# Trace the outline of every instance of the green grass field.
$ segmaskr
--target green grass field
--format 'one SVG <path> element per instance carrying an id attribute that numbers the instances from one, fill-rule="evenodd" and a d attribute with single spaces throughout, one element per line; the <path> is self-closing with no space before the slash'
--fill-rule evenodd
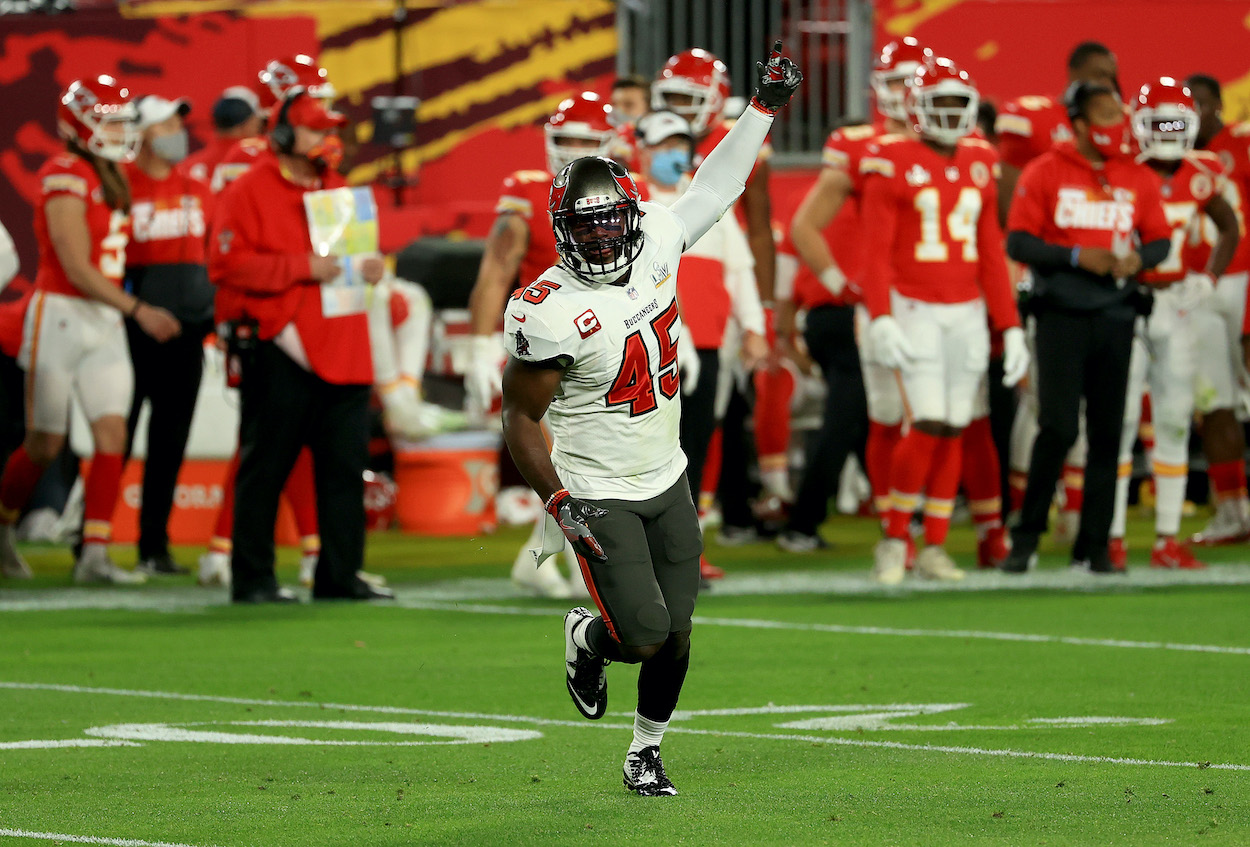
<path id="1" fill-rule="evenodd" d="M 594 723 L 580 719 L 563 688 L 561 616 L 568 604 L 522 597 L 507 583 L 507 569 L 524 533 L 512 530 L 484 539 L 430 540 L 387 534 L 370 537 L 369 568 L 387 575 L 401 598 L 394 604 L 238 608 L 184 577 L 127 589 L 68 587 L 69 554 L 54 549 L 26 549 L 39 575 L 32 583 L 0 585 L 0 843 L 309 847 L 313 845 L 781 844 L 882 845 L 1244 845 L 1250 842 L 1250 569 L 1245 548 L 1215 551 L 1205 573 L 1152 573 L 1144 565 L 1146 525 L 1134 524 L 1135 566 L 1128 578 L 1078 577 L 1053 552 L 1024 582 L 996 574 L 971 574 L 965 590 L 876 589 L 865 578 L 875 531 L 870 521 L 837 519 L 824 532 L 840 545 L 834 553 L 786 557 L 769 546 L 710 550 L 731 575 L 699 601 L 690 676 L 664 746 L 665 764 L 681 796 L 643 800 L 622 790 L 619 771 L 630 733 L 635 668 L 609 668 L 609 715 Z M 966 561 L 973 542 L 964 528 L 951 545 Z M 294 582 L 294 558 L 284 553 L 282 577 Z"/>

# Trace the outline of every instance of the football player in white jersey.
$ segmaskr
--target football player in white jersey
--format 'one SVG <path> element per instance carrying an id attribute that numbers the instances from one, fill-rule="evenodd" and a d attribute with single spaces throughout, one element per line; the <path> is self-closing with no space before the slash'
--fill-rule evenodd
<path id="1" fill-rule="evenodd" d="M 788 101 L 803 77 L 777 43 L 767 62 L 757 64 L 761 76 L 749 109 L 702 163 L 686 193 L 669 207 L 640 201 L 637 187 L 623 166 L 604 158 L 581 158 L 566 166 L 553 182 L 549 207 L 561 262 L 514 295 L 505 312 L 505 338 L 510 355 L 503 378 L 503 433 L 514 460 L 574 548 L 599 616 L 579 607 L 564 616 L 566 685 L 578 711 L 591 720 L 602 717 L 607 708 L 606 666 L 609 661 L 641 663 L 633 737 L 624 764 L 624 786 L 645 797 L 677 794 L 664 772 L 659 746 L 689 667 L 691 618 L 698 589 L 702 538 L 685 473 L 686 459 L 679 446 L 680 399 L 677 348 L 682 326 L 676 299 L 676 277 L 681 253 L 712 227 L 741 193 L 776 114 Z M 555 446 L 549 451 L 539 423 L 546 414 Z"/>

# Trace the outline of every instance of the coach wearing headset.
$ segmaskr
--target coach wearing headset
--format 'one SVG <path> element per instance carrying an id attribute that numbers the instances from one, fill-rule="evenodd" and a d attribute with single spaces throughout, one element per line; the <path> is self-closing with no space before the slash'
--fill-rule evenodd
<path id="1" fill-rule="evenodd" d="M 294 602 L 296 596 L 278 586 L 274 570 L 274 529 L 280 492 L 301 447 L 308 444 L 313 454 L 322 546 L 315 579 L 314 599 L 389 599 L 393 594 L 360 581 L 365 539 L 363 476 L 367 461 L 368 406 L 372 367 L 365 313 L 325 317 L 319 286 L 335 279 L 340 271 L 338 258 L 314 254 L 304 204 L 305 192 L 343 187 L 337 168 L 343 152 L 337 132 L 346 120 L 297 87 L 272 112 L 269 150 L 221 196 L 210 242 L 210 277 L 217 286 L 217 320 L 252 325 L 256 343 L 242 373 L 240 438 L 241 458 L 237 481 L 232 563 L 232 596 L 235 603 Z M 366 282 L 380 281 L 384 268 L 381 258 L 370 258 L 361 269 Z"/>

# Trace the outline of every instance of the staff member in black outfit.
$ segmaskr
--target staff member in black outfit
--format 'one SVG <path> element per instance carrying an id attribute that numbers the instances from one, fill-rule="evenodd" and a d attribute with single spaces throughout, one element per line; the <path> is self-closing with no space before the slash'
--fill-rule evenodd
<path id="1" fill-rule="evenodd" d="M 1031 456 L 1027 488 L 1019 520 L 1012 532 L 1013 551 L 1002 567 L 1006 572 L 1023 573 L 1035 562 L 1038 538 L 1047 528 L 1048 511 L 1065 455 L 1077 437 L 1081 399 L 1085 400 L 1088 449 L 1081 528 L 1072 550 L 1072 564 L 1096 573 L 1112 573 L 1107 547 L 1113 509 L 1119 435 L 1123 418 L 1135 317 L 1149 312 L 1149 295 L 1133 280 L 1141 270 L 1161 263 L 1168 256 L 1171 231 L 1163 211 L 1157 179 L 1130 156 L 1128 122 L 1119 96 L 1106 86 L 1078 81 L 1064 97 L 1075 138 L 1036 158 L 1021 173 L 1008 218 L 1007 254 L 1032 268 L 1034 287 L 1028 306 L 1036 320 L 1035 353 L 1038 374 L 1039 432 Z"/>
<path id="2" fill-rule="evenodd" d="M 150 407 L 140 513 L 137 569 L 156 575 L 188 572 L 171 558 L 167 528 L 202 376 L 203 340 L 212 331 L 213 293 L 206 268 L 206 236 L 212 196 L 207 184 L 176 171 L 174 166 L 187 156 L 188 136 L 182 121 L 191 108 L 185 100 L 172 101 L 151 95 L 138 100 L 139 123 L 144 138 L 135 162 L 125 167 L 131 185 L 133 234 L 127 249 L 126 284 L 142 301 L 167 309 L 182 323 L 182 334 L 161 343 L 150 336 L 131 318 L 126 321 L 127 337 L 135 375 L 135 390 L 128 422 L 128 443 L 131 449 L 140 412 L 146 400 Z"/>

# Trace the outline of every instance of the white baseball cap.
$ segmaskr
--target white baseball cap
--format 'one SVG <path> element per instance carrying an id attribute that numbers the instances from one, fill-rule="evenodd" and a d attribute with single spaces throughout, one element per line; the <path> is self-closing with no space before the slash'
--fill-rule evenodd
<path id="1" fill-rule="evenodd" d="M 191 111 L 191 105 L 187 99 L 181 98 L 172 101 L 158 96 L 146 95 L 137 101 L 139 116 L 137 123 L 138 129 L 142 130 L 164 121 L 176 114 L 184 117 Z"/>
<path id="2" fill-rule="evenodd" d="M 674 136 L 682 136 L 693 140 L 693 131 L 689 122 L 684 118 L 671 111 L 657 111 L 646 114 L 637 121 L 636 128 L 636 134 L 639 140 L 647 147 L 654 146 L 667 139 Z"/>

